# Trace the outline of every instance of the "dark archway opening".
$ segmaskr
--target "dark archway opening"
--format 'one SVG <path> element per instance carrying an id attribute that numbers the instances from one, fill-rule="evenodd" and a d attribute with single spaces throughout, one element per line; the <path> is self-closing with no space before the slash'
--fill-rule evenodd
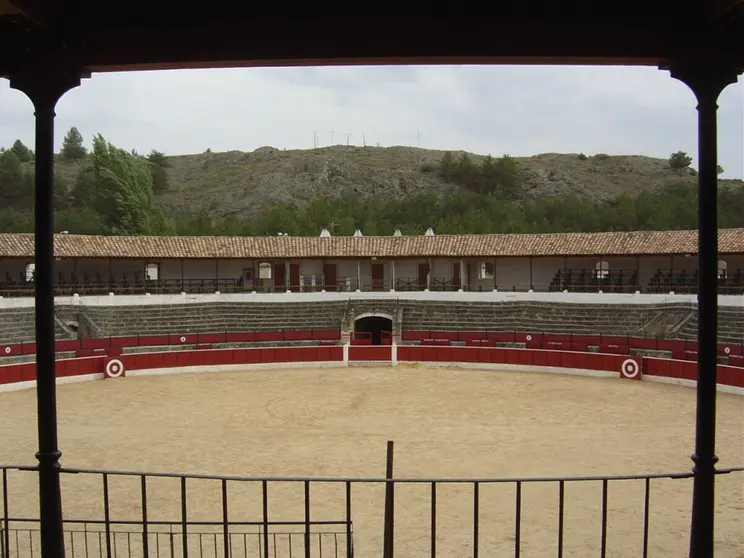
<path id="1" fill-rule="evenodd" d="M 368 316 L 366 317 L 358 318 L 355 322 L 355 333 L 368 332 L 371 336 L 371 341 L 372 345 L 379 345 L 386 344 L 383 340 L 383 332 L 390 334 L 392 333 L 392 320 L 389 318 L 381 316 Z"/>

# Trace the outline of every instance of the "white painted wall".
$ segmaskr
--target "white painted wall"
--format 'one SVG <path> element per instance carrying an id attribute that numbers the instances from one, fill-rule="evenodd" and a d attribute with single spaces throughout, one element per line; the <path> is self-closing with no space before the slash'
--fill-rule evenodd
<path id="1" fill-rule="evenodd" d="M 606 261 L 610 270 L 637 270 L 641 288 L 646 289 L 658 269 L 686 270 L 691 273 L 698 267 L 697 255 L 679 256 L 617 257 L 523 257 L 477 258 L 463 260 L 461 275 L 464 285 L 469 285 L 472 290 L 492 291 L 495 282 L 499 291 L 526 291 L 532 286 L 539 291 L 546 291 L 559 269 L 594 269 L 600 260 Z M 247 268 L 256 271 L 263 260 L 246 259 L 242 260 L 162 260 L 158 261 L 111 259 L 81 259 L 76 261 L 64 260 L 56 261 L 56 271 L 68 278 L 74 273 L 80 281 L 86 274 L 93 282 L 97 277 L 106 282 L 111 274 L 117 280 L 125 278 L 133 283 L 137 277 L 143 278 L 146 263 L 157 263 L 160 267 L 160 279 L 179 280 L 183 277 L 187 280 L 239 279 Z M 358 288 L 358 271 L 356 259 L 325 261 L 336 265 L 339 285 L 347 285 L 352 292 Z M 395 260 L 395 278 L 417 279 L 419 263 L 429 263 L 427 257 Z M 323 260 L 300 260 L 300 274 L 307 285 L 313 276 L 318 287 L 322 284 Z M 456 258 L 431 259 L 431 276 L 442 279 L 452 279 L 455 266 L 460 260 Z M 15 280 L 21 277 L 31 259 L 5 258 L 0 260 L 0 273 L 4 278 L 7 272 Z M 362 286 L 365 291 L 371 288 L 371 259 L 358 260 Z M 720 257 L 728 264 L 730 276 L 737 269 L 744 269 L 744 255 Z M 479 278 L 480 265 L 484 262 L 495 263 L 495 279 Z M 391 260 L 376 260 L 384 265 L 386 288 L 390 288 L 393 275 Z M 285 260 L 267 260 L 272 264 L 285 265 Z M 249 291 L 253 285 L 246 285 Z M 471 271 L 468 278 L 468 265 Z"/>
<path id="2" fill-rule="evenodd" d="M 55 303 L 63 305 L 81 304 L 92 306 L 112 306 L 180 304 L 215 302 L 288 303 L 334 301 L 344 301 L 352 299 L 390 298 L 391 292 L 346 293 L 341 292 L 269 293 L 207 294 L 167 295 L 136 295 L 57 297 Z M 568 293 L 520 292 L 434 292 L 412 291 L 410 292 L 398 292 L 393 295 L 400 300 L 418 300 L 468 302 L 539 301 L 558 303 L 602 304 L 634 304 L 697 303 L 697 295 Z M 29 297 L 20 298 L 0 298 L 0 309 L 34 307 L 34 299 Z M 722 295 L 718 297 L 719 306 L 732 307 L 744 307 L 744 296 Z"/>

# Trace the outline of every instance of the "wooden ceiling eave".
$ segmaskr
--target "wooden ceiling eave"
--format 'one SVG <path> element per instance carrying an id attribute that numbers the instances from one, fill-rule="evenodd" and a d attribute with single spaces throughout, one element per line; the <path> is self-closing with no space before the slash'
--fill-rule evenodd
<path id="1" fill-rule="evenodd" d="M 301 58 L 292 59 L 224 60 L 211 60 L 195 62 L 160 62 L 121 64 L 88 64 L 87 69 L 92 72 L 158 71 L 163 70 L 280 67 L 327 66 L 341 66 L 424 65 L 559 65 L 584 66 L 662 66 L 668 63 L 668 59 L 664 57 L 570 57 L 520 57 L 510 56 L 506 57 L 490 56 L 486 57 L 470 56 L 449 57 L 445 56 L 427 57 L 346 58 L 305 59 Z"/>
<path id="2" fill-rule="evenodd" d="M 239 19 L 233 22 L 210 24 L 193 20 L 187 25 L 167 25 L 150 19 L 149 27 L 138 28 L 122 26 L 115 28 L 88 26 L 64 32 L 58 48 L 43 41 L 41 50 L 34 48 L 33 36 L 16 35 L 12 40 L 0 28 L 0 76 L 24 71 L 38 57 L 44 57 L 58 65 L 103 72 L 205 68 L 430 64 L 449 65 L 593 65 L 668 66 L 670 60 L 706 60 L 724 57 L 744 64 L 744 30 L 739 21 L 730 24 L 725 33 L 716 28 L 698 29 L 687 19 L 659 21 L 651 19 L 609 19 L 595 15 L 582 22 L 562 20 L 536 22 L 532 20 L 498 21 L 494 32 L 494 19 L 484 18 L 469 21 L 466 34 L 453 20 L 427 21 L 426 25 L 412 25 L 410 21 L 386 20 L 381 26 L 380 21 L 346 19 L 322 20 L 309 25 L 294 21 Z"/>
<path id="3" fill-rule="evenodd" d="M 712 12 L 713 18 L 720 18 L 732 13 L 738 8 L 744 7 L 744 0 L 714 0 L 711 2 L 712 6 Z"/>

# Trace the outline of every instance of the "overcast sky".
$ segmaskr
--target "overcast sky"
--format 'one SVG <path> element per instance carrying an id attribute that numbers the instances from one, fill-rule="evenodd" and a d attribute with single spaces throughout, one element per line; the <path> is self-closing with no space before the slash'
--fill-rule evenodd
<path id="1" fill-rule="evenodd" d="M 264 145 L 287 148 L 312 148 L 315 132 L 319 146 L 337 143 L 361 144 L 408 145 L 439 149 L 462 149 L 496 156 L 506 153 L 521 156 L 550 152 L 637 154 L 665 157 L 678 149 L 696 155 L 696 117 L 694 97 L 687 87 L 654 68 L 428 66 L 424 67 L 373 67 L 211 70 L 97 74 L 64 97 L 57 106 L 57 145 L 69 126 L 77 126 L 89 144 L 91 135 L 99 133 L 120 147 L 146 152 L 155 149 L 171 154 L 232 150 L 250 151 Z M 741 178 L 744 174 L 744 86 L 740 83 L 730 86 L 719 99 L 719 159 L 726 176 Z M 33 146 L 33 120 L 31 104 L 22 93 L 9 89 L 8 81 L 0 79 L 0 145 L 8 146 L 17 138 Z"/>

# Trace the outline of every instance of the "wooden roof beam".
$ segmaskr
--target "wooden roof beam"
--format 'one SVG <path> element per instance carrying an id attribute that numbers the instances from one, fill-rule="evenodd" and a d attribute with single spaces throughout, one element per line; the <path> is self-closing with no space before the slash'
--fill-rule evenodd
<path id="1" fill-rule="evenodd" d="M 44 9 L 37 0 L 0 0 L 0 17 L 5 16 L 19 16 L 24 18 L 38 27 L 44 29 L 50 29 L 51 25 L 50 20 Z"/>
<path id="2" fill-rule="evenodd" d="M 719 19 L 731 14 L 738 9 L 744 9 L 744 0 L 713 0 L 712 5 L 712 19 Z"/>

